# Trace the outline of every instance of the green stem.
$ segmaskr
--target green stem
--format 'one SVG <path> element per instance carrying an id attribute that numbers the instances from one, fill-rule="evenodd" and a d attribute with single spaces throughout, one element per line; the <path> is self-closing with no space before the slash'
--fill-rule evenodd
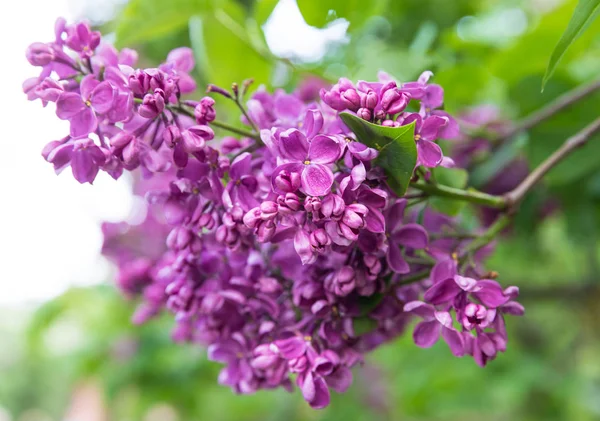
<path id="1" fill-rule="evenodd" d="M 437 184 L 428 184 L 420 182 L 411 183 L 411 187 L 426 193 L 431 196 L 440 196 L 469 202 L 494 208 L 505 208 L 507 204 L 505 199 L 501 196 L 490 195 L 473 189 L 467 190 L 458 189 Z"/>
<path id="2" fill-rule="evenodd" d="M 220 122 L 215 120 L 208 124 L 231 132 L 242 136 L 251 138 L 255 140 L 258 144 L 262 144 L 262 141 L 259 136 L 255 133 L 250 132 L 245 130 L 234 127 L 226 123 Z"/>

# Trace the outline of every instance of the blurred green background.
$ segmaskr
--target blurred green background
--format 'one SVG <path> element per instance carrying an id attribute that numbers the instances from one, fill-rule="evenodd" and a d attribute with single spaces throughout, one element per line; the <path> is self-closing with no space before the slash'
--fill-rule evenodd
<path id="1" fill-rule="evenodd" d="M 483 370 L 470 359 L 456 359 L 442 342 L 428 350 L 416 348 L 409 334 L 369 355 L 365 366 L 355 370 L 355 383 L 346 395 L 335 396 L 329 408 L 318 412 L 309 408 L 299 393 L 261 392 L 251 396 L 237 396 L 217 383 L 219 365 L 207 361 L 203 349 L 170 342 L 171 315 L 166 315 L 140 328 L 129 323 L 135 304 L 121 297 L 108 279 L 105 285 L 74 289 L 40 306 L 0 308 L 0 420 L 36 421 L 49 420 L 215 420 L 600 420 L 600 287 L 600 171 L 600 142 L 592 142 L 551 172 L 543 184 L 524 202 L 512 233 L 500 242 L 487 267 L 500 272 L 499 282 L 520 286 L 527 316 L 509 320 L 509 350 Z M 569 50 L 542 94 L 539 88 L 550 55 L 576 5 L 576 0 L 297 0 L 305 25 L 285 25 L 297 12 L 294 0 L 135 0 L 115 6 L 114 19 L 96 20 L 93 2 L 86 3 L 83 14 L 106 33 L 114 34 L 116 45 L 139 48 L 144 66 L 160 63 L 172 47 L 191 45 L 198 59 L 195 74 L 200 85 L 211 82 L 224 87 L 250 77 L 270 87 L 293 88 L 298 82 L 314 75 L 334 82 L 340 75 L 353 79 L 375 79 L 378 70 L 384 70 L 403 82 L 430 68 L 445 89 L 446 109 L 454 114 L 474 105 L 494 104 L 506 118 L 519 119 L 561 94 L 596 77 L 600 68 L 600 21 L 593 23 Z M 595 94 L 538 126 L 509 145 L 509 155 L 526 157 L 532 167 L 545 158 L 566 138 L 590 122 L 600 112 L 600 94 Z M 539 204 L 551 196 L 559 209 L 543 219 L 539 213 Z M 233 122 L 238 120 L 232 110 L 222 109 Z"/>

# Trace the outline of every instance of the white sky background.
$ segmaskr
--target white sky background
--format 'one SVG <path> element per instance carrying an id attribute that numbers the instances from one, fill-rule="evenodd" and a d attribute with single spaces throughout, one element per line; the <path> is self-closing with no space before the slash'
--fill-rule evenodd
<path id="1" fill-rule="evenodd" d="M 99 255 L 102 239 L 99 224 L 104 220 L 118 221 L 125 218 L 131 213 L 132 203 L 128 181 L 124 176 L 117 183 L 101 171 L 93 186 L 81 185 L 73 179 L 68 168 L 59 177 L 54 174 L 52 166 L 44 161 L 40 154 L 44 144 L 61 138 L 68 133 L 68 123 L 56 118 L 53 103 L 44 109 L 39 101 L 28 102 L 20 86 L 26 78 L 39 75 L 39 71 L 26 61 L 24 53 L 29 44 L 36 41 L 47 42 L 54 38 L 54 19 L 62 15 L 70 22 L 81 13 L 84 3 L 80 0 L 21 0 L 0 2 L 0 36 L 3 54 L 0 69 L 0 78 L 3 82 L 2 97 L 0 104 L 0 123 L 2 128 L 0 145 L 0 306 L 44 301 L 58 295 L 71 285 L 87 285 L 109 280 L 111 276 L 111 266 Z M 265 26 L 268 45 L 277 55 L 311 61 L 317 60 L 325 54 L 327 42 L 344 39 L 347 22 L 338 21 L 321 30 L 307 26 L 293 0 L 282 0 Z M 105 15 L 107 9 L 115 0 L 87 3 L 86 11 Z"/>
<path id="2" fill-rule="evenodd" d="M 72 21 L 73 9 L 67 0 L 20 0 L 0 2 L 0 36 L 3 54 L 0 77 L 3 82 L 3 92 L 0 104 L 0 123 L 2 128 L 0 145 L 0 305 L 39 301 L 58 295 L 70 285 L 100 282 L 110 277 L 110 266 L 98 255 L 101 244 L 100 222 L 105 219 L 118 220 L 128 216 L 131 200 L 126 178 L 116 182 L 101 173 L 94 185 L 81 185 L 73 179 L 68 168 L 60 177 L 55 176 L 52 166 L 44 161 L 40 153 L 46 143 L 60 138 L 68 133 L 68 123 L 58 119 L 54 113 L 53 104 L 44 109 L 39 101 L 28 102 L 20 86 L 25 78 L 38 75 L 38 70 L 29 65 L 24 56 L 25 48 L 33 41 L 49 41 L 53 39 L 54 19 L 61 15 Z"/>

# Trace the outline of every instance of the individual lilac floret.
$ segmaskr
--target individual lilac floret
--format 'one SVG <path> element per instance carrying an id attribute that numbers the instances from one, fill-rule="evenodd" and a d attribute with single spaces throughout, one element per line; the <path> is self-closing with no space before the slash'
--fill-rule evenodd
<path id="1" fill-rule="evenodd" d="M 71 125 L 70 134 L 75 138 L 85 136 L 96 130 L 98 123 L 98 115 L 107 113 L 113 105 L 116 92 L 109 82 L 100 82 L 92 75 L 88 75 L 81 81 L 80 94 L 68 92 L 62 93 L 58 99 L 56 112 L 58 117 L 64 120 L 69 120 Z"/>

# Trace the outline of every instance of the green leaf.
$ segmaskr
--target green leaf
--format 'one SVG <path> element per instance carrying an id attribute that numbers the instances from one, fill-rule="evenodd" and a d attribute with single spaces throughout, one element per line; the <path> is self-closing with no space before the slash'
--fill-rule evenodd
<path id="1" fill-rule="evenodd" d="M 206 62 L 201 65 L 207 73 L 207 79 L 216 85 L 228 88 L 234 82 L 241 83 L 244 79 L 253 78 L 257 86 L 263 83 L 268 83 L 273 58 L 268 50 L 264 50 L 254 44 L 248 34 L 246 23 L 247 17 L 245 11 L 238 3 L 230 1 L 222 1 L 201 15 L 193 18 L 190 22 L 190 30 L 191 43 L 196 55 L 206 57 Z"/>
<path id="2" fill-rule="evenodd" d="M 458 168 L 451 168 L 437 167 L 432 170 L 432 173 L 437 183 L 442 185 L 460 189 L 464 189 L 467 185 L 468 178 L 468 174 L 466 170 Z M 433 197 L 429 200 L 429 204 L 435 209 L 450 216 L 458 215 L 466 204 L 466 202 L 449 198 L 439 197 Z"/>
<path id="3" fill-rule="evenodd" d="M 360 142 L 379 151 L 379 156 L 375 162 L 386 171 L 389 186 L 400 196 L 404 196 L 416 165 L 417 153 L 414 137 L 414 122 L 409 125 L 393 128 L 373 124 L 349 113 L 341 113 L 340 117 L 345 124 L 356 136 Z"/>
<path id="4" fill-rule="evenodd" d="M 360 0 L 322 0 L 318 1 L 312 0 L 297 0 L 298 6 L 305 20 L 309 25 L 321 28 L 336 19 L 342 18 L 347 19 L 350 23 L 350 29 L 355 29 L 361 26 L 370 17 L 383 12 L 388 0 L 371 0 L 367 2 Z"/>
<path id="5" fill-rule="evenodd" d="M 580 0 L 578 3 L 566 29 L 552 53 L 542 83 L 542 91 L 547 82 L 552 75 L 557 65 L 568 48 L 597 16 L 597 12 L 600 5 L 600 0 Z"/>
<path id="6" fill-rule="evenodd" d="M 190 17 L 207 9 L 208 0 L 172 0 L 168 1 L 158 0 L 130 0 L 117 19 L 116 36 L 116 43 L 118 47 L 145 42 L 164 37 L 186 27 Z"/>
<path id="7" fill-rule="evenodd" d="M 256 0 L 254 5 L 253 14 L 255 19 L 258 24 L 262 26 L 268 19 L 271 15 L 275 7 L 279 2 L 279 0 Z"/>

